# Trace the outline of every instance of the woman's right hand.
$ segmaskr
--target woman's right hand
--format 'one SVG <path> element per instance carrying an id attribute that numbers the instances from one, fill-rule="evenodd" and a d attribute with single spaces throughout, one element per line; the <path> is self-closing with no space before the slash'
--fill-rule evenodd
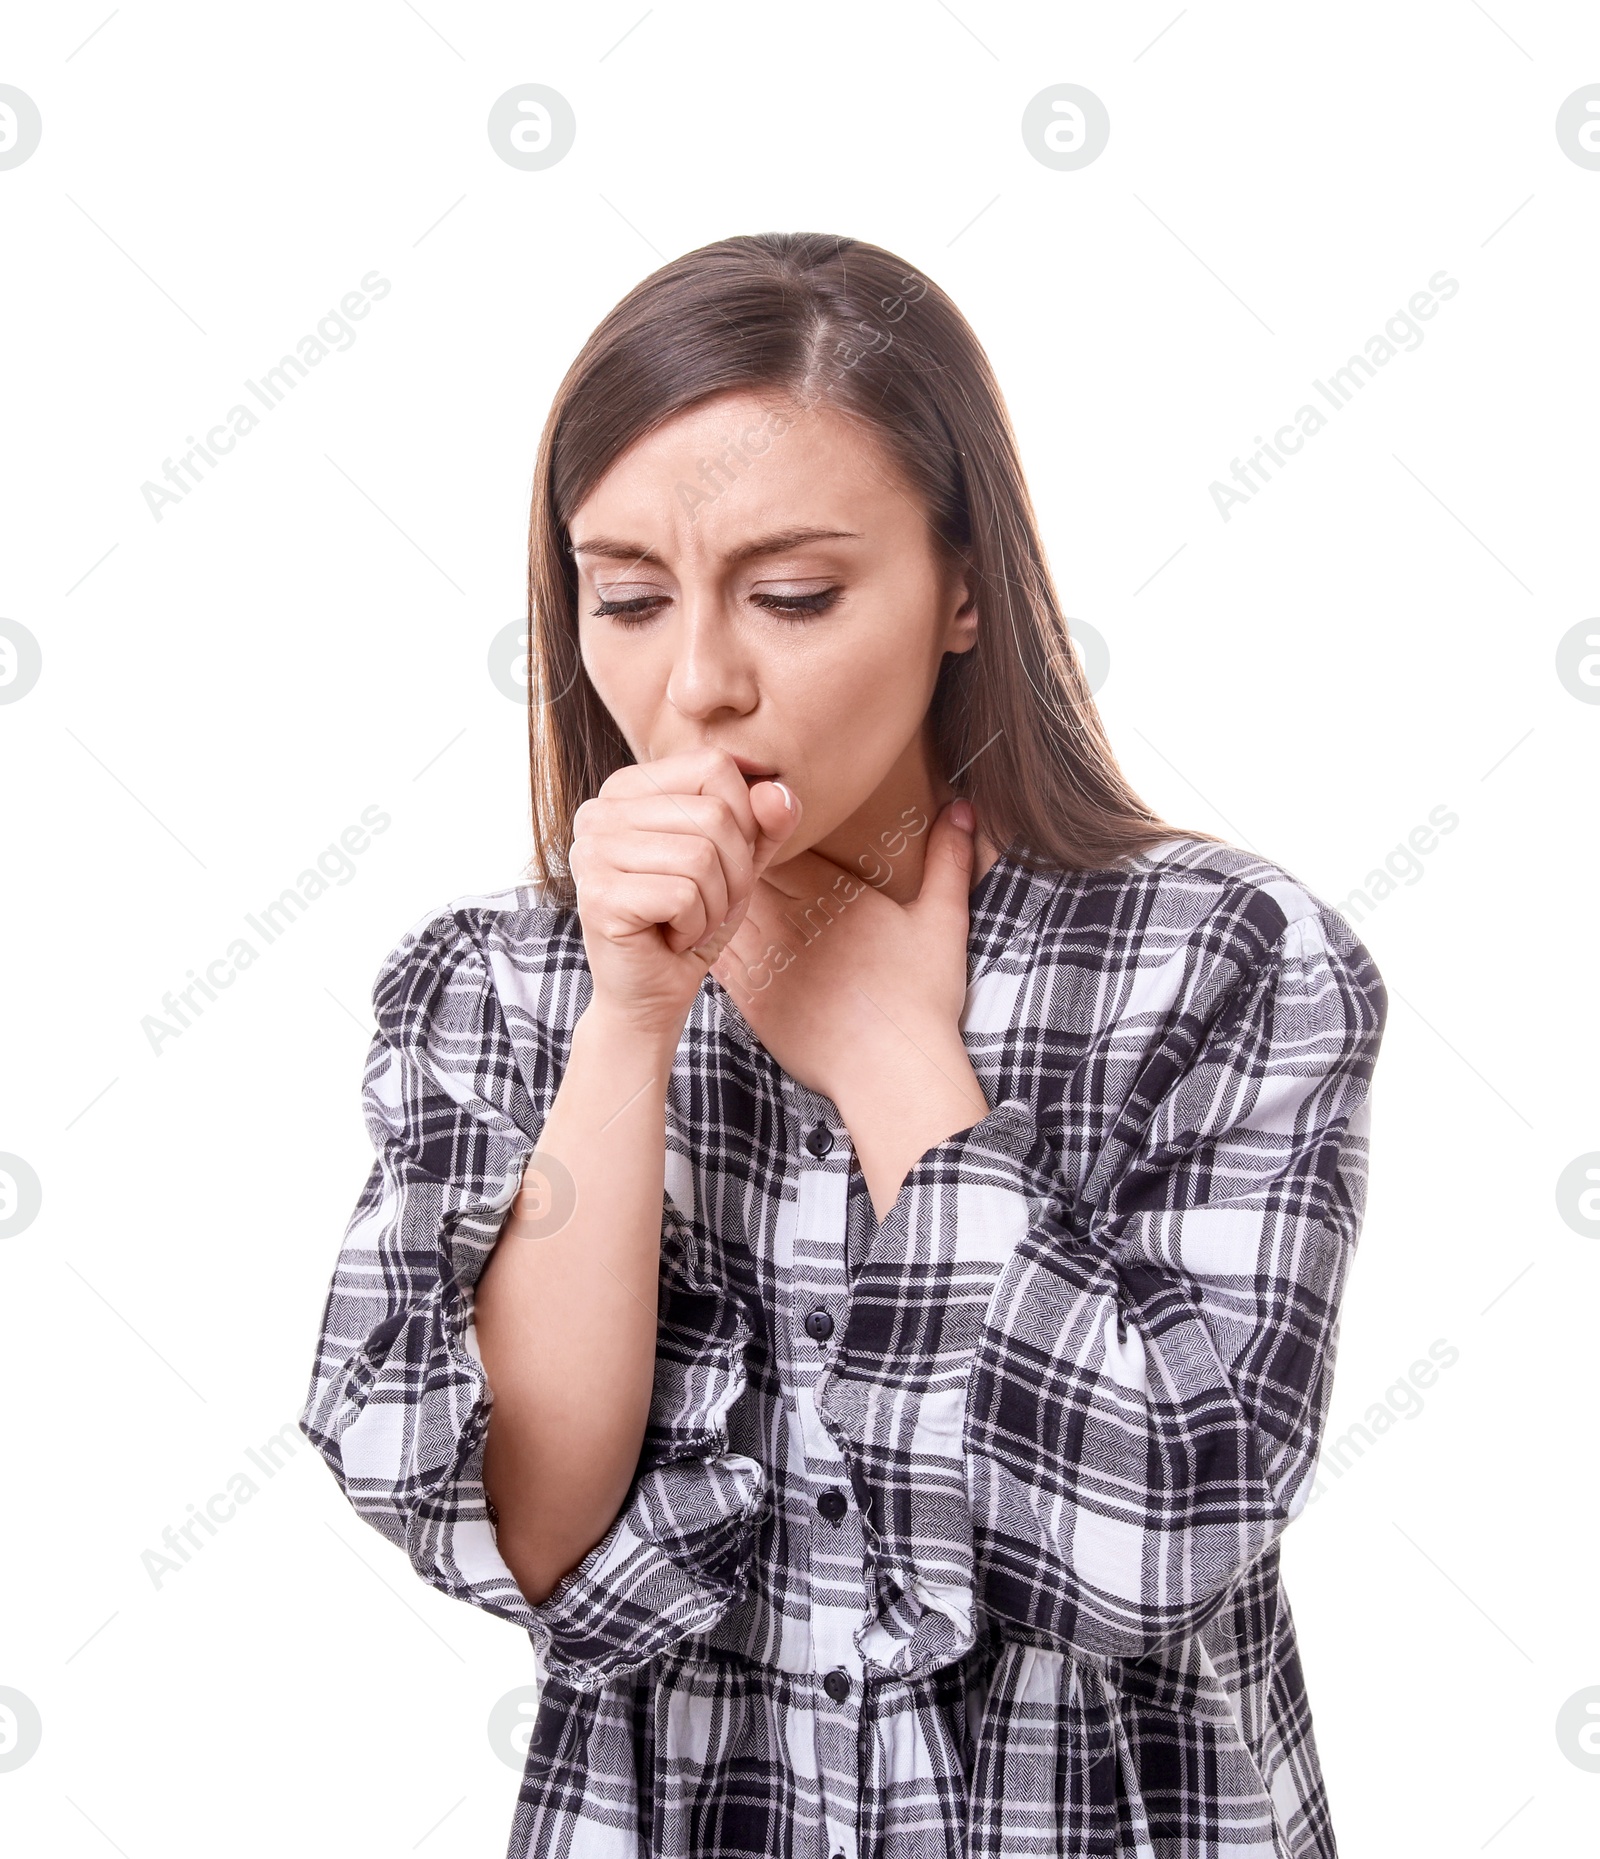
<path id="1" fill-rule="evenodd" d="M 687 752 L 620 768 L 576 812 L 569 861 L 578 892 L 578 913 L 594 987 L 593 1006 L 627 1024 L 676 1040 L 706 973 L 742 920 L 761 875 L 800 821 L 800 805 L 778 781 L 761 781 L 749 787 L 730 753 L 716 749 Z"/>

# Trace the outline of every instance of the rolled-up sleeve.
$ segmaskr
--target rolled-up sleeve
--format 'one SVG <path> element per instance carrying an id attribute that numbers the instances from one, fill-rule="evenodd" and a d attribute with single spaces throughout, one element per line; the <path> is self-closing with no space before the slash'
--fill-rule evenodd
<path id="1" fill-rule="evenodd" d="M 1081 1193 L 1047 1209 L 999 1275 L 967 1389 L 966 1443 L 983 1607 L 1061 1646 L 1136 1658 L 1197 1629 L 1306 1502 L 1329 1402 L 1341 1298 L 1364 1212 L 1370 1120 L 1370 1083 L 1386 1012 L 1386 993 L 1370 957 L 1338 917 L 1303 915 L 1210 1006 L 1170 1014 Z"/>
<path id="2" fill-rule="evenodd" d="M 1114 1658 L 1138 1658 L 1200 1626 L 1306 1502 L 1331 1392 L 1340 1302 L 1365 1208 L 1372 1075 L 1388 1004 L 1375 964 L 1343 919 L 1325 909 L 1290 920 L 1275 936 L 1202 936 L 1185 955 L 1176 992 L 1096 1032 L 1088 1028 L 1063 1096 L 1047 1110 L 1013 1097 L 915 1163 L 857 1286 L 850 1330 L 825 1394 L 872 1521 L 879 1618 L 864 1639 L 892 1669 L 915 1673 L 965 1650 L 981 1616 L 1038 1644 Z"/>
<path id="3" fill-rule="evenodd" d="M 742 1387 L 744 1327 L 735 1310 L 718 1311 L 697 1372 L 689 1381 L 659 1360 L 652 1432 L 624 1508 L 603 1540 L 542 1604 L 530 1604 L 500 1553 L 483 1481 L 483 1454 L 493 1398 L 473 1327 L 473 1292 L 518 1190 L 559 1080 L 560 1063 L 545 1046 L 525 1047 L 530 1095 L 476 924 L 449 912 L 409 933 L 380 969 L 372 998 L 378 1026 L 365 1065 L 361 1100 L 375 1158 L 343 1238 L 325 1303 L 301 1428 L 325 1460 L 356 1513 L 406 1553 L 418 1575 L 440 1591 L 507 1619 L 530 1633 L 548 1668 L 579 1684 L 600 1682 L 718 1617 L 740 1592 L 762 1483 L 759 1467 L 726 1452 L 726 1410 Z M 663 1197 L 664 1310 L 692 1291 L 680 1262 L 694 1250 L 677 1212 Z"/>

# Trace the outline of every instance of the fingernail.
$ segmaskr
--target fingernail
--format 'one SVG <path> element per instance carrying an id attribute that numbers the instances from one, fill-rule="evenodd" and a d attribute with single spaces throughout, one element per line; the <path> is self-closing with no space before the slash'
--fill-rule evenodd
<path id="1" fill-rule="evenodd" d="M 951 809 L 951 818 L 960 829 L 969 831 L 974 827 L 975 815 L 972 803 L 963 797 L 953 803 Z"/>
<path id="2" fill-rule="evenodd" d="M 772 784 L 779 788 L 785 798 L 786 810 L 794 812 L 796 803 L 793 794 L 782 781 L 774 780 Z"/>

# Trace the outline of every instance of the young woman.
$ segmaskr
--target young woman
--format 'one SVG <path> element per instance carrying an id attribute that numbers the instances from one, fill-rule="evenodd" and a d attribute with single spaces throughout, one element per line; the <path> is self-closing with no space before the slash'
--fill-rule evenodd
<path id="1" fill-rule="evenodd" d="M 725 239 L 662 267 L 609 313 L 566 375 L 544 431 L 536 473 L 530 556 L 533 861 L 527 883 L 457 900 L 412 928 L 381 966 L 363 1100 L 377 1157 L 337 1261 L 303 1424 L 355 1507 L 437 1587 L 529 1631 L 543 1684 L 509 1855 L 944 1859 L 953 1855 L 1325 1858 L 1335 1851 L 1277 1544 L 1308 1495 L 1331 1391 L 1339 1305 L 1364 1208 L 1371 1078 L 1387 1007 L 1381 977 L 1346 921 L 1275 863 L 1156 818 L 1119 774 L 1060 613 L 1001 395 L 973 332 L 936 284 L 883 249 L 834 236 Z"/>

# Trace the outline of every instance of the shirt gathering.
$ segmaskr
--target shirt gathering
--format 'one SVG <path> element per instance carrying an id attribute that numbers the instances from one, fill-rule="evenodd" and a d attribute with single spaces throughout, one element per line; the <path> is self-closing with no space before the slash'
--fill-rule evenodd
<path id="1" fill-rule="evenodd" d="M 301 1424 L 358 1514 L 404 1551 L 424 1581 L 529 1633 L 542 1687 L 506 1859 L 1245 1859 L 1332 1859 L 1336 1846 L 1279 1558 L 1279 1536 L 1308 1499 L 1331 1393 L 1340 1303 L 1365 1209 L 1372 1076 L 1388 1004 L 1378 969 L 1346 920 L 1270 860 L 1182 836 L 1101 871 L 1035 872 L 1009 849 L 972 888 L 962 1037 L 991 1110 L 917 1159 L 880 1223 L 836 1105 L 787 1076 L 709 974 L 686 1019 L 668 1084 L 657 1361 L 649 1423 L 626 1503 L 604 1538 L 540 1605 L 529 1604 L 499 1553 L 481 1474 L 490 1396 L 474 1333 L 473 1293 L 554 1099 L 591 983 L 578 917 L 528 884 L 458 899 L 411 928 L 381 965 L 361 1097 L 375 1158 L 337 1254 Z"/>

